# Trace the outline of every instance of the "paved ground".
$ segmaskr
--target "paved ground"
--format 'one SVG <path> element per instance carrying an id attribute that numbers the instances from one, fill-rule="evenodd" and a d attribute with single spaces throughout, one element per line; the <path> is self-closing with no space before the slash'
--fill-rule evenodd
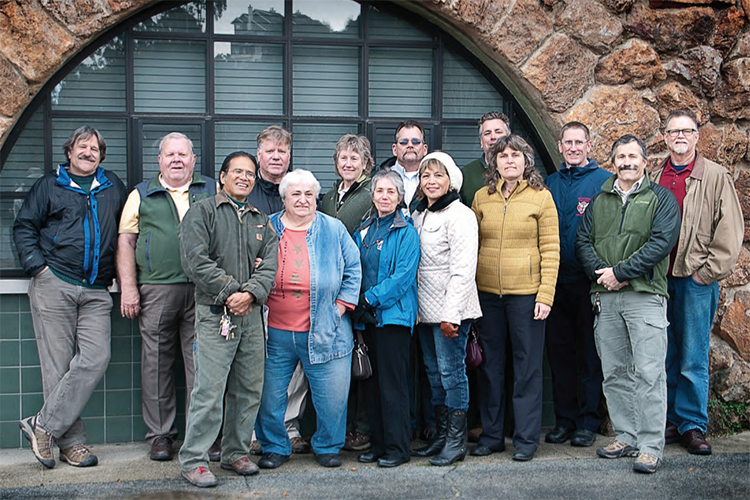
<path id="1" fill-rule="evenodd" d="M 385 470 L 372 465 L 358 464 L 355 453 L 343 453 L 344 465 L 338 469 L 323 469 L 314 462 L 311 455 L 296 455 L 286 464 L 274 471 L 262 471 L 257 477 L 241 478 L 219 469 L 218 464 L 211 464 L 211 470 L 221 479 L 218 488 L 203 490 L 191 486 L 179 477 L 178 462 L 157 463 L 147 459 L 148 447 L 145 443 L 92 446 L 100 459 L 99 467 L 79 469 L 60 462 L 50 471 L 34 460 L 30 450 L 3 450 L 0 454 L 0 499 L 70 499 L 74 498 L 154 500 L 158 499 L 221 500 L 225 499 L 298 498 L 360 499 L 369 498 L 441 499 L 456 498 L 602 499 L 607 498 L 627 499 L 682 500 L 694 498 L 750 499 L 750 431 L 733 437 L 712 440 L 714 455 L 707 457 L 691 456 L 678 445 L 669 445 L 666 450 L 664 464 L 655 475 L 634 474 L 631 469 L 633 459 L 605 460 L 596 458 L 593 449 L 543 444 L 532 462 L 523 463 L 513 462 L 509 451 L 482 458 L 469 457 L 457 466 L 441 468 L 431 466 L 425 461 L 413 461 L 396 469 Z M 607 438 L 599 436 L 597 445 L 607 443 Z"/>

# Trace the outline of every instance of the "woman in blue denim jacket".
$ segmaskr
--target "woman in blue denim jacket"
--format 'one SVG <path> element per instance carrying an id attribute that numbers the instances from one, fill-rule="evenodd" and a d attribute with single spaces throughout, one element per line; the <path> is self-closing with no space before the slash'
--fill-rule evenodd
<path id="1" fill-rule="evenodd" d="M 288 386 L 296 365 L 300 361 L 308 378 L 312 398 L 317 414 L 317 430 L 311 441 L 316 460 L 324 467 L 336 467 L 342 465 L 338 453 L 345 441 L 347 399 L 350 381 L 353 340 L 351 320 L 347 311 L 353 310 L 358 301 L 361 279 L 359 252 L 344 225 L 339 221 L 316 211 L 316 202 L 321 186 L 310 171 L 296 170 L 283 177 L 279 189 L 285 209 L 271 217 L 271 223 L 279 237 L 279 269 L 267 303 L 269 309 L 267 351 L 264 374 L 265 379 L 256 428 L 256 434 L 264 452 L 258 463 L 260 468 L 273 469 L 286 462 L 291 454 L 291 445 L 284 423 Z"/>
<path id="2" fill-rule="evenodd" d="M 358 306 L 353 314 L 356 328 L 365 330 L 364 337 L 373 367 L 372 376 L 364 381 L 367 408 L 371 433 L 371 451 L 360 455 L 357 460 L 364 463 L 377 462 L 380 467 L 396 467 L 410 460 L 410 426 L 408 380 L 410 341 L 418 310 L 416 277 L 420 255 L 419 237 L 410 220 L 405 219 L 398 207 L 405 195 L 401 176 L 393 171 L 381 170 L 374 175 L 371 184 L 371 194 L 377 213 L 364 222 L 353 236 L 360 251 L 363 272 L 362 289 Z"/>

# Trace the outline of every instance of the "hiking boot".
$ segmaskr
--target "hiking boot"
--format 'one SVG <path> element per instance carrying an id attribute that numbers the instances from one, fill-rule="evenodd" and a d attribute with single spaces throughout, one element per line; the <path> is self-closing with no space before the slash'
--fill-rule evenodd
<path id="1" fill-rule="evenodd" d="M 638 449 L 621 441 L 617 440 L 607 446 L 596 450 L 597 455 L 603 458 L 611 459 L 637 456 L 639 452 Z"/>
<path id="2" fill-rule="evenodd" d="M 641 473 L 655 473 L 661 463 L 661 459 L 650 453 L 640 453 L 633 466 L 633 471 Z"/>
<path id="3" fill-rule="evenodd" d="M 311 452 L 311 448 L 310 444 L 300 437 L 292 437 L 291 440 L 291 444 L 292 452 L 296 454 L 305 454 Z"/>
<path id="4" fill-rule="evenodd" d="M 60 451 L 60 460 L 76 467 L 85 467 L 96 466 L 98 463 L 98 459 L 96 455 L 92 454 L 90 450 L 83 444 L 76 444 L 71 447 Z"/>
<path id="5" fill-rule="evenodd" d="M 345 443 L 343 447 L 344 451 L 364 451 L 370 447 L 370 437 L 365 434 L 357 432 L 347 432 L 346 434 Z"/>
<path id="6" fill-rule="evenodd" d="M 55 440 L 51 434 L 42 428 L 37 426 L 37 421 L 38 415 L 26 418 L 20 421 L 20 427 L 25 437 L 30 443 L 33 453 L 37 460 L 46 467 L 52 469 L 55 465 L 55 461 L 53 453 L 53 448 Z"/>
<path id="7" fill-rule="evenodd" d="M 220 463 L 220 467 L 225 470 L 231 470 L 239 475 L 244 476 L 248 476 L 258 474 L 259 470 L 258 466 L 247 458 L 247 456 L 243 456 L 231 464 Z"/>
<path id="8" fill-rule="evenodd" d="M 262 455 L 263 451 L 262 452 L 262 447 L 258 441 L 257 440 L 253 440 L 250 445 L 249 451 L 249 455 L 250 454 L 258 456 Z"/>
<path id="9" fill-rule="evenodd" d="M 207 487 L 213 487 L 217 485 L 218 481 L 212 472 L 206 466 L 200 466 L 188 471 L 182 471 L 181 474 L 186 480 L 195 486 L 204 488 Z"/>

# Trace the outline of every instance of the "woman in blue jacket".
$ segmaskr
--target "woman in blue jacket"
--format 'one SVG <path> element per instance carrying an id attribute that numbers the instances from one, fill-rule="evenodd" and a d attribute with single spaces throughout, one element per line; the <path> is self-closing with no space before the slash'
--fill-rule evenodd
<path id="1" fill-rule="evenodd" d="M 371 429 L 371 450 L 358 456 L 358 461 L 365 463 L 377 462 L 380 467 L 396 467 L 410 460 L 409 400 L 407 378 L 409 366 L 409 349 L 412 330 L 418 311 L 416 277 L 420 255 L 419 237 L 410 220 L 405 218 L 397 207 L 404 197 L 403 181 L 396 172 L 381 170 L 374 175 L 371 184 L 371 194 L 377 213 L 365 221 L 355 233 L 354 237 L 360 252 L 363 275 L 360 299 L 354 314 L 355 328 L 364 329 L 364 339 L 368 348 L 373 370 L 372 376 L 365 381 L 366 402 Z"/>

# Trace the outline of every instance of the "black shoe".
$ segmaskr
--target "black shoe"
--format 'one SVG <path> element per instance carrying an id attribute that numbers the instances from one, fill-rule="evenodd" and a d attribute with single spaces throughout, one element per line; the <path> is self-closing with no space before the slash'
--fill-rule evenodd
<path id="1" fill-rule="evenodd" d="M 173 441 L 169 436 L 159 436 L 154 439 L 151 446 L 150 459 L 156 461 L 171 461 L 173 457 L 172 445 Z"/>
<path id="2" fill-rule="evenodd" d="M 410 455 L 418 457 L 426 457 L 435 455 L 441 452 L 446 443 L 446 439 L 448 423 L 448 412 L 445 406 L 440 405 L 434 407 L 434 410 L 436 422 L 436 431 L 434 436 L 427 446 L 415 449 L 410 451 Z"/>
<path id="3" fill-rule="evenodd" d="M 545 442 L 550 443 L 556 444 L 560 444 L 565 442 L 569 440 L 574 433 L 574 429 L 569 428 L 559 425 L 557 425 L 552 431 L 548 432 L 545 436 Z"/>
<path id="4" fill-rule="evenodd" d="M 470 455 L 475 456 L 488 456 L 494 453 L 504 451 L 504 446 L 502 449 L 494 450 L 485 445 L 480 443 L 471 450 Z"/>
<path id="5" fill-rule="evenodd" d="M 379 467 L 389 468 L 396 467 L 401 465 L 410 461 L 410 457 L 406 457 L 392 458 L 384 457 L 380 458 L 377 462 Z"/>
<path id="6" fill-rule="evenodd" d="M 331 453 L 332 454 L 314 454 L 314 458 L 319 465 L 329 468 L 338 467 L 342 465 L 341 459 L 339 455 Z"/>
<path id="7" fill-rule="evenodd" d="M 271 453 L 264 453 L 258 463 L 259 468 L 264 469 L 273 469 L 277 468 L 288 461 L 290 457 L 287 455 L 283 455 L 275 453 L 269 452 Z"/>
<path id="8" fill-rule="evenodd" d="M 665 444 L 670 444 L 677 443 L 681 441 L 681 436 L 677 426 L 669 422 L 668 422 L 665 429 Z"/>
<path id="9" fill-rule="evenodd" d="M 592 431 L 585 429 L 577 429 L 573 434 L 571 438 L 571 445 L 578 447 L 588 447 L 592 446 L 596 439 L 596 433 Z"/>
<path id="10" fill-rule="evenodd" d="M 521 449 L 516 449 L 511 458 L 516 461 L 531 461 L 534 456 L 534 451 L 529 448 L 519 448 Z"/>
<path id="11" fill-rule="evenodd" d="M 221 458 L 221 450 L 220 441 L 217 441 L 209 448 L 208 453 L 209 457 L 209 461 L 214 462 L 219 462 Z"/>
<path id="12" fill-rule="evenodd" d="M 357 459 L 361 463 L 374 463 L 378 461 L 384 454 L 371 451 L 366 453 L 360 454 Z"/>
<path id="13" fill-rule="evenodd" d="M 467 452 L 467 436 L 468 432 L 466 411 L 462 410 L 453 410 L 449 412 L 448 421 L 448 427 L 446 439 L 446 443 L 441 452 L 436 456 L 429 460 L 430 464 L 437 466 L 447 466 L 464 459 Z"/>

